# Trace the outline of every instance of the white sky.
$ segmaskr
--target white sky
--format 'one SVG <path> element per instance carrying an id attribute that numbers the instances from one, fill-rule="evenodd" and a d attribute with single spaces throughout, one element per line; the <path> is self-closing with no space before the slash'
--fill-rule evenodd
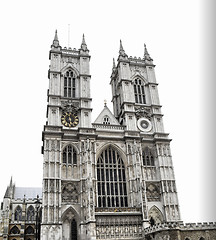
<path id="1" fill-rule="evenodd" d="M 143 57 L 145 42 L 151 56 L 154 60 L 157 80 L 159 84 L 159 94 L 163 112 L 165 129 L 173 140 L 171 145 L 182 219 L 185 222 L 215 221 L 214 216 L 209 209 L 209 201 L 208 191 L 203 195 L 203 178 L 207 175 L 203 173 L 203 159 L 201 129 L 201 91 L 202 85 L 201 70 L 201 36 L 202 6 L 201 1 L 195 0 L 162 0 L 138 0 L 130 1 L 124 0 L 58 1 L 35 1 L 14 0 L 1 2 L 0 25 L 1 35 L 0 39 L 1 93 L 0 97 L 1 109 L 0 125 L 1 129 L 1 140 L 0 202 L 12 175 L 17 186 L 41 186 L 42 180 L 42 170 L 41 139 L 43 127 L 46 121 L 46 97 L 48 85 L 49 52 L 54 36 L 55 31 L 57 28 L 61 47 L 68 46 L 68 24 L 70 24 L 70 47 L 79 49 L 83 32 L 91 55 L 91 83 L 93 115 L 92 120 L 93 122 L 104 106 L 104 99 L 107 99 L 109 107 L 112 111 L 111 96 L 111 88 L 109 84 L 112 66 L 112 58 L 117 58 L 119 49 L 119 40 L 121 39 L 126 53 L 130 56 Z"/>

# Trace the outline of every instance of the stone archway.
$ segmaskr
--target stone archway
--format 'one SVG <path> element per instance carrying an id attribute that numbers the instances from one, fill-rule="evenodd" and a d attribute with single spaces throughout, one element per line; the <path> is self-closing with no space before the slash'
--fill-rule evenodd
<path id="1" fill-rule="evenodd" d="M 153 223 L 153 225 L 155 224 L 159 224 L 163 222 L 163 214 L 161 212 L 156 206 L 152 206 L 150 210 L 149 211 L 148 215 L 149 217 L 149 221 L 150 219 Z"/>
<path id="2" fill-rule="evenodd" d="M 77 215 L 75 211 L 71 207 L 65 211 L 62 216 L 62 235 L 64 240 L 78 240 L 79 238 L 78 239 L 79 234 L 78 227 Z"/>

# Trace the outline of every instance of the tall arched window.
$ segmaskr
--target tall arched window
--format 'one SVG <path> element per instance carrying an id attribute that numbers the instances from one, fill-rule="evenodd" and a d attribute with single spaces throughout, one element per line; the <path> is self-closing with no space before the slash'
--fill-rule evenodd
<path id="1" fill-rule="evenodd" d="M 70 97 L 74 98 L 75 97 L 76 83 L 76 78 L 74 72 L 72 70 L 68 70 L 64 75 L 64 97 Z"/>
<path id="2" fill-rule="evenodd" d="M 146 104 L 146 99 L 145 95 L 144 84 L 143 80 L 142 80 L 138 78 L 136 78 L 134 82 L 134 86 L 135 102 L 137 103 Z"/>
<path id="3" fill-rule="evenodd" d="M 20 206 L 18 206 L 15 211 L 14 220 L 16 221 L 20 221 L 22 217 L 22 210 Z"/>
<path id="4" fill-rule="evenodd" d="M 98 207 L 127 207 L 128 205 L 127 193 L 126 178 L 125 169 L 123 161 L 116 150 L 115 150 L 110 146 L 102 152 L 97 161 L 97 180 L 98 202 Z"/>
<path id="5" fill-rule="evenodd" d="M 34 216 L 35 214 L 33 206 L 30 206 L 27 211 L 27 221 L 33 221 L 34 220 Z"/>
<path id="6" fill-rule="evenodd" d="M 142 154 L 143 160 L 143 165 L 146 166 L 155 166 L 154 157 L 152 151 L 147 147 L 146 147 L 143 152 L 143 156 Z"/>
<path id="7" fill-rule="evenodd" d="M 77 163 L 77 153 L 75 149 L 72 145 L 69 145 L 65 147 L 63 151 L 63 164 L 70 165 L 76 165 Z"/>

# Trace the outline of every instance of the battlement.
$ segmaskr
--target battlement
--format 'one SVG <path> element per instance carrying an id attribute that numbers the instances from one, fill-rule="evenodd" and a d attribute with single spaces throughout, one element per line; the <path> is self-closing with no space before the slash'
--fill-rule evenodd
<path id="1" fill-rule="evenodd" d="M 205 230 L 216 229 L 216 222 L 212 222 L 206 223 L 208 222 L 198 223 L 191 223 L 175 222 L 171 222 L 173 223 L 169 223 L 157 224 L 151 227 L 149 227 L 144 230 L 146 235 L 147 234 L 152 233 L 157 231 L 172 230 L 178 230 L 182 231 L 189 230 Z"/>
<path id="2" fill-rule="evenodd" d="M 138 58 L 136 57 L 129 56 L 131 57 L 128 58 L 131 63 L 134 63 L 138 64 L 136 63 L 141 64 L 145 64 L 145 59 L 143 58 L 142 60 L 139 56 Z"/>
<path id="3" fill-rule="evenodd" d="M 72 49 L 71 47 L 67 48 L 68 47 L 64 47 L 62 50 L 62 53 L 68 55 L 79 55 L 79 50 L 78 50 L 75 48 Z"/>

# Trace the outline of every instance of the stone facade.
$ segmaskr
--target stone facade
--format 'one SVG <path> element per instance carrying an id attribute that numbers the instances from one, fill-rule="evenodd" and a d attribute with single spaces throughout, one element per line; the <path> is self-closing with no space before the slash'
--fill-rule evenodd
<path id="1" fill-rule="evenodd" d="M 43 143 L 42 149 L 43 159 L 43 181 L 42 192 L 37 199 L 37 214 L 41 212 L 41 218 L 35 218 L 35 210 L 31 224 L 25 221 L 29 216 L 26 207 L 35 208 L 36 200 L 28 200 L 23 196 L 19 201 L 22 217 L 17 223 L 13 217 L 17 209 L 16 203 L 17 199 L 13 192 L 16 188 L 11 182 L 2 205 L 2 214 L 1 223 L 2 239 L 23 239 L 31 240 L 37 237 L 43 240 L 51 239 L 56 240 L 137 239 L 194 239 L 211 237 L 214 233 L 215 225 L 210 224 L 212 228 L 196 227 L 192 229 L 182 226 L 171 154 L 168 133 L 164 132 L 163 120 L 154 69 L 155 67 L 145 45 L 143 59 L 128 57 L 124 50 L 121 41 L 117 64 L 114 59 L 111 77 L 112 98 L 114 114 L 107 108 L 106 104 L 99 115 L 92 124 L 91 119 L 91 96 L 90 92 L 91 78 L 89 69 L 90 57 L 85 38 L 83 37 L 80 49 L 62 48 L 59 43 L 56 31 L 50 53 L 49 83 L 47 111 L 47 122 L 42 133 Z M 30 224 L 34 230 L 29 236 L 24 229 L 29 228 Z M 14 231 L 10 231 L 12 227 L 16 227 Z"/>

